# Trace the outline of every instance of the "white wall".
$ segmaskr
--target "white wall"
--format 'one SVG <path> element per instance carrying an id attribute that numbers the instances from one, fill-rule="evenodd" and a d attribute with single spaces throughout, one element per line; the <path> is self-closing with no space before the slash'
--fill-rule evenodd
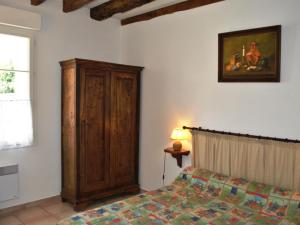
<path id="1" fill-rule="evenodd" d="M 3 25 L 11 26 L 16 27 L 33 30 L 40 30 L 41 28 L 41 16 L 40 14 L 14 8 L 1 5 L 0 6 L 0 24 Z"/>
<path id="2" fill-rule="evenodd" d="M 50 0 L 37 7 L 30 6 L 30 0 L 0 0 L 0 5 L 13 7 L 39 13 L 42 15 L 42 27 L 41 31 L 34 32 L 36 46 L 34 46 L 34 94 L 34 104 L 36 128 L 36 142 L 35 146 L 25 149 L 0 152 L 0 157 L 1 161 L 15 161 L 19 163 L 20 169 L 20 197 L 19 199 L 0 204 L 0 208 L 7 207 L 60 194 L 60 175 L 61 171 L 60 152 L 60 78 L 60 67 L 58 63 L 61 60 L 77 57 L 82 58 L 97 59 L 106 61 L 119 62 L 120 56 L 120 30 L 119 21 L 114 19 L 110 19 L 100 23 L 89 19 L 89 10 L 83 9 L 72 13 L 66 14 L 62 12 L 62 1 L 58 1 Z M 11 30 L 12 28 L 4 27 L 0 27 L 0 30 Z M 18 32 L 24 32 L 21 28 Z"/>
<path id="3" fill-rule="evenodd" d="M 121 42 L 119 22 L 113 19 L 100 22 L 89 20 L 89 10 L 84 9 L 68 14 L 62 13 L 61 1 L 50 0 L 37 7 L 31 7 L 28 0 L 0 0 L 0 5 L 4 5 L 40 13 L 42 17 L 42 31 L 34 32 L 36 43 L 35 50 L 34 99 L 36 130 L 36 145 L 30 148 L 0 152 L 0 159 L 4 161 L 17 161 L 20 166 L 20 198 L 0 205 L 1 208 L 52 196 L 59 195 L 60 189 L 60 69 L 58 61 L 74 57 L 87 58 L 118 62 L 121 57 L 120 50 L 122 45 L 122 62 L 145 67 L 142 85 L 142 105 L 140 182 L 143 189 L 152 189 L 162 185 L 161 179 L 163 167 L 163 148 L 170 145 L 169 134 L 174 127 L 184 125 L 201 125 L 208 128 L 282 137 L 299 138 L 300 120 L 299 121 L 300 109 L 299 94 L 300 72 L 298 56 L 300 52 L 300 0 L 230 0 L 192 10 L 161 17 L 148 21 L 121 27 Z M 217 33 L 266 26 L 283 24 L 282 47 L 282 83 L 258 83 L 230 84 L 217 82 Z M 168 156 L 167 161 L 167 182 L 171 181 L 178 172 L 175 161 Z M 190 164 L 190 156 L 184 160 L 184 166 Z M 0 30 L 9 28 L 0 27 Z M 190 143 L 184 143 L 189 147 Z"/>
<path id="4" fill-rule="evenodd" d="M 227 0 L 226 1 L 207 6 L 154 19 L 122 27 L 122 62 L 126 63 L 144 66 L 142 94 L 141 157 L 140 170 L 140 182 L 143 189 L 152 189 L 161 186 L 161 176 L 163 168 L 163 149 L 170 144 L 169 136 L 172 129 L 177 126 L 185 124 L 215 129 L 281 137 L 300 138 L 300 100 L 300 69 L 299 65 L 300 45 L 300 0 Z M 274 25 L 281 24 L 283 28 L 282 41 L 282 83 L 217 83 L 218 53 L 217 33 Z M 170 182 L 179 171 L 174 159 L 167 157 L 167 181 Z M 190 164 L 190 159 L 185 159 L 185 165 Z"/>

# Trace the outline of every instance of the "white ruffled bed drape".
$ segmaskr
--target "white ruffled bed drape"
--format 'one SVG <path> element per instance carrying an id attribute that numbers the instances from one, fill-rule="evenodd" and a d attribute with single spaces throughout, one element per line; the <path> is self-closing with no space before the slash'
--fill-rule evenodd
<path id="1" fill-rule="evenodd" d="M 198 131 L 193 131 L 193 166 L 199 168 L 203 168 L 234 177 L 241 177 L 253 181 L 261 182 L 291 189 L 296 191 L 300 191 L 300 144 L 288 143 L 266 140 L 241 137 L 210 133 Z"/>

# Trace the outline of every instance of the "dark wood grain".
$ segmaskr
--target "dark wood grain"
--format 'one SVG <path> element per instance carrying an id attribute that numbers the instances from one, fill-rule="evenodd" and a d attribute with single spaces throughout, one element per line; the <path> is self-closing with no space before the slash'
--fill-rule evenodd
<path id="1" fill-rule="evenodd" d="M 185 156 L 189 155 L 190 153 L 190 151 L 188 150 L 183 149 L 179 151 L 176 151 L 172 148 L 167 148 L 163 150 L 165 151 L 164 152 L 171 154 L 171 156 L 177 160 L 177 164 L 181 169 L 182 167 L 182 157 Z"/>
<path id="2" fill-rule="evenodd" d="M 138 164 L 139 147 L 138 149 L 139 112 L 140 74 L 142 67 L 130 66 L 89 60 L 77 59 L 73 59 L 61 62 L 62 70 L 62 179 L 62 199 L 72 203 L 75 209 L 82 209 L 89 203 L 95 200 L 118 193 L 124 193 L 128 192 L 135 193 L 139 191 L 138 178 Z"/>
<path id="3" fill-rule="evenodd" d="M 47 0 L 31 0 L 31 5 L 35 5 L 36 6 L 41 4 Z"/>
<path id="4" fill-rule="evenodd" d="M 89 3 L 90 3 L 95 0 L 63 0 L 63 11 L 67 13 L 68 12 L 70 12 L 78 9 Z"/>
<path id="5" fill-rule="evenodd" d="M 75 177 L 76 165 L 76 79 L 74 75 L 75 73 L 75 68 L 71 67 L 63 68 L 62 73 L 62 114 L 61 112 L 62 118 L 61 122 L 62 126 L 62 133 L 61 137 L 62 141 L 62 190 L 63 194 L 62 194 L 65 199 L 75 199 L 75 193 L 76 181 Z"/>
<path id="6" fill-rule="evenodd" d="M 113 163 L 111 169 L 111 176 L 119 178 L 113 181 L 113 186 L 119 186 L 137 182 L 135 178 L 135 163 L 136 142 L 137 142 L 135 134 L 136 134 L 137 112 L 136 108 L 137 94 L 137 75 L 133 73 L 117 72 L 112 72 L 112 84 L 111 95 L 114 96 L 111 100 L 111 156 Z"/>
<path id="7" fill-rule="evenodd" d="M 110 17 L 117 13 L 122 13 L 133 9 L 143 5 L 151 2 L 155 0 L 111 0 L 109 1 L 104 3 L 91 9 L 90 14 L 93 19 L 101 21 Z"/>
<path id="8" fill-rule="evenodd" d="M 225 1 L 223 0 L 189 0 L 169 6 L 165 7 L 159 9 L 135 16 L 124 19 L 121 22 L 122 25 L 125 25 L 137 22 L 149 20 L 154 18 L 157 17 L 173 13 L 180 11 L 184 11 L 187 10 L 206 5 L 222 1 Z"/>
<path id="9" fill-rule="evenodd" d="M 81 105 L 80 110 L 80 128 L 81 132 L 80 155 L 81 190 L 84 192 L 99 191 L 109 187 L 109 175 L 106 171 L 109 166 L 109 146 L 106 136 L 108 132 L 105 128 L 109 120 L 108 108 L 110 107 L 109 102 L 105 100 L 110 98 L 109 85 L 109 77 L 107 76 L 107 72 L 93 69 L 85 69 L 81 71 L 81 97 L 80 101 Z"/>

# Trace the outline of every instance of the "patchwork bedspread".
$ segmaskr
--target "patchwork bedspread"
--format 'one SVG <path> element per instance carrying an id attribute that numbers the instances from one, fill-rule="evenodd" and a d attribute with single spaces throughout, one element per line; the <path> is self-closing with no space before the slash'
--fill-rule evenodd
<path id="1" fill-rule="evenodd" d="M 206 170 L 188 167 L 180 174 L 173 184 L 154 191 L 147 192 L 133 197 L 84 212 L 70 217 L 59 222 L 58 225 L 100 225 L 104 224 L 115 225 L 124 225 L 128 224 L 139 225 L 158 225 L 162 224 L 185 225 L 204 225 L 204 224 L 217 225 L 300 225 L 300 193 L 292 192 L 288 190 L 260 183 L 253 182 L 249 182 L 245 179 L 229 177 Z"/>

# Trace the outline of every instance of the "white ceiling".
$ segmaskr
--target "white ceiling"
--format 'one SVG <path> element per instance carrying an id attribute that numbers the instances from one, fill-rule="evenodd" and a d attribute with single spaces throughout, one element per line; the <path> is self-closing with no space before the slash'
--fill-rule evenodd
<path id="1" fill-rule="evenodd" d="M 187 0 L 156 0 L 152 2 L 124 13 L 115 14 L 113 17 L 120 19 L 122 19 L 137 15 L 154 10 L 167 6 L 182 2 Z M 96 0 L 90 3 L 91 4 L 86 5 L 86 7 L 91 8 L 101 4 L 110 0 Z"/>

